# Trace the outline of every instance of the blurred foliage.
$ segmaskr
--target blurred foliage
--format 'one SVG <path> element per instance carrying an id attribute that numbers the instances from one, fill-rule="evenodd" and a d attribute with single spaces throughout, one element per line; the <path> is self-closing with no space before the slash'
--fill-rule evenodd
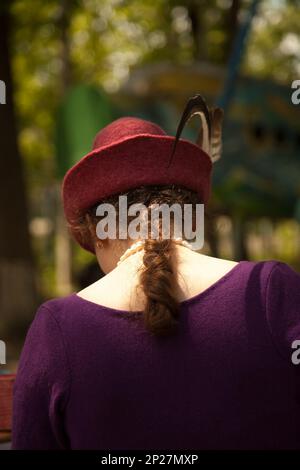
<path id="1" fill-rule="evenodd" d="M 55 182 L 54 131 L 57 108 L 68 84 L 89 83 L 101 86 L 109 93 L 114 93 L 129 76 L 133 67 L 164 61 L 180 64 L 202 61 L 220 65 L 226 65 L 238 22 L 246 13 L 250 0 L 234 1 L 237 11 L 232 8 L 232 0 L 141 0 L 84 0 L 80 1 L 38 0 L 14 0 L 11 7 L 13 24 L 11 43 L 12 61 L 15 86 L 15 100 L 19 126 L 19 141 L 22 155 L 25 161 L 26 177 L 30 200 L 31 216 L 41 215 L 53 217 L 48 196 L 44 193 L 50 192 Z M 300 74 L 299 0 L 262 0 L 257 17 L 253 24 L 241 70 L 250 75 L 270 78 L 289 83 Z M 53 246 L 42 247 L 37 242 L 37 249 L 41 256 L 39 263 L 43 278 L 47 279 L 46 293 L 51 290 L 53 276 L 49 253 L 53 252 Z M 89 255 L 75 248 L 75 262 L 81 264 L 90 259 Z"/>
<path id="2" fill-rule="evenodd" d="M 188 11 L 189 6 L 193 5 L 198 9 L 199 27 L 201 34 L 201 52 L 197 59 L 219 64 L 227 63 L 224 51 L 229 31 L 225 29 L 231 0 L 195 1 L 163 0 L 133 0 L 129 1 L 111 0 L 83 0 L 68 2 L 69 8 L 68 40 L 70 52 L 71 83 L 92 83 L 103 86 L 107 92 L 117 91 L 122 82 L 128 78 L 131 68 L 140 65 L 165 60 L 174 63 L 188 63 L 195 60 L 195 40 Z M 12 4 L 13 23 L 12 50 L 13 66 L 16 89 L 16 104 L 19 120 L 21 151 L 27 163 L 29 184 L 48 184 L 53 174 L 53 132 L 56 109 L 63 92 L 62 73 L 63 69 L 61 19 L 63 2 L 56 0 L 15 0 Z M 249 74 L 262 76 L 290 83 L 300 73 L 299 0 L 263 0 L 254 23 L 242 69 Z M 242 17 L 250 1 L 244 0 L 238 16 Z"/>
<path id="3" fill-rule="evenodd" d="M 300 0 L 283 1 L 273 0 L 263 1 L 260 10 L 260 15 L 255 18 L 252 27 L 252 31 L 244 63 L 244 72 L 260 78 L 270 78 L 290 85 L 300 74 Z"/>

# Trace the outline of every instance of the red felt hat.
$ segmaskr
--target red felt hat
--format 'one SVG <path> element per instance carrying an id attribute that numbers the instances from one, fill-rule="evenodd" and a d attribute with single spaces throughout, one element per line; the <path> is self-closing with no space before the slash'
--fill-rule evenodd
<path id="1" fill-rule="evenodd" d="M 62 186 L 62 196 L 65 215 L 70 225 L 72 235 L 82 247 L 94 253 L 94 244 L 83 241 L 78 231 L 72 229 L 72 224 L 76 223 L 89 208 L 109 196 L 123 192 L 144 185 L 158 185 L 177 184 L 197 192 L 202 202 L 207 203 L 210 193 L 212 161 L 210 155 L 197 145 L 185 139 L 178 139 L 179 129 L 176 138 L 168 135 L 155 123 L 134 117 L 123 117 L 114 121 L 99 131 L 94 140 L 92 151 L 86 155 L 66 173 Z"/>

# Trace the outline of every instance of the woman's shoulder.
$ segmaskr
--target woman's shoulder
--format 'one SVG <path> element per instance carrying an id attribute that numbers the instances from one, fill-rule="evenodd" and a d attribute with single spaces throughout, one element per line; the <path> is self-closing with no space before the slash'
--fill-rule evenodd
<path id="1" fill-rule="evenodd" d="M 85 321 L 86 315 L 87 312 L 92 309 L 93 305 L 90 303 L 82 303 L 82 300 L 75 291 L 67 295 L 60 297 L 54 297 L 46 300 L 40 304 L 36 311 L 33 322 L 48 322 L 55 323 L 59 329 L 63 331 L 74 330 L 81 327 L 83 321 Z"/>
<path id="2" fill-rule="evenodd" d="M 266 317 L 273 340 L 282 356 L 290 358 L 293 346 L 293 342 L 300 339 L 300 274 L 292 267 L 286 263 L 282 262 L 276 262 L 269 273 L 266 286 L 265 295 L 265 307 Z"/>
<path id="3" fill-rule="evenodd" d="M 43 314 L 53 316 L 56 320 L 58 319 L 57 314 L 63 314 L 70 306 L 74 307 L 74 297 L 76 293 L 72 291 L 72 293 L 59 297 L 52 297 L 43 301 L 38 307 L 37 314 L 40 314 L 40 312 Z"/>
<path id="4" fill-rule="evenodd" d="M 244 266 L 244 271 L 247 272 L 248 271 L 251 276 L 255 277 L 255 273 L 257 273 L 256 277 L 260 277 L 262 283 L 268 291 L 272 290 L 274 287 L 274 280 L 276 279 L 281 285 L 286 284 L 290 282 L 299 282 L 300 278 L 300 274 L 296 270 L 294 267 L 285 262 L 274 259 L 268 259 L 270 260 L 255 261 L 251 261 L 243 262 Z"/>
<path id="5" fill-rule="evenodd" d="M 252 298 L 254 299 L 261 298 L 262 304 L 270 303 L 270 298 L 273 298 L 273 302 L 280 302 L 283 292 L 288 290 L 289 286 L 294 290 L 298 290 L 300 295 L 300 275 L 295 269 L 285 262 L 274 259 L 270 259 L 257 261 L 253 260 L 243 260 L 236 262 L 215 258 L 204 263 L 201 267 L 195 264 L 194 269 L 190 270 L 186 278 L 194 279 L 191 283 L 195 291 L 202 285 L 203 290 L 208 289 L 212 292 L 210 286 L 222 288 L 222 292 L 230 288 L 229 294 L 233 299 L 235 291 L 239 295 L 246 295 L 248 299 Z M 217 288 L 212 291 L 217 294 Z"/>
<path id="6" fill-rule="evenodd" d="M 274 259 L 267 259 L 269 260 L 253 261 L 241 261 L 241 271 L 239 272 L 241 280 L 243 279 L 248 288 L 259 289 L 264 297 L 266 302 L 268 302 L 268 298 L 274 297 L 276 291 L 277 296 L 282 294 L 284 290 L 288 289 L 289 286 L 300 290 L 300 274 L 291 266 L 288 263 Z"/>

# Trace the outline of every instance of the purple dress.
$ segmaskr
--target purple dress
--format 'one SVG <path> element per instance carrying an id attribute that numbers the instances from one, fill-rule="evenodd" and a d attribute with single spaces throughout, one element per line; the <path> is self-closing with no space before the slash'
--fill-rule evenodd
<path id="1" fill-rule="evenodd" d="M 140 316 L 134 321 L 127 320 L 125 311 L 102 306 L 81 298 L 74 293 L 63 298 L 49 300 L 40 306 L 27 335 L 20 361 L 14 392 L 13 429 L 13 449 L 107 449 L 111 450 L 224 449 L 300 449 L 300 367 L 294 359 L 300 356 L 292 346 L 293 342 L 300 339 L 300 276 L 285 263 L 271 260 L 259 262 L 242 261 L 203 292 L 181 303 L 180 324 L 177 336 L 170 338 L 155 338 L 146 331 Z"/>

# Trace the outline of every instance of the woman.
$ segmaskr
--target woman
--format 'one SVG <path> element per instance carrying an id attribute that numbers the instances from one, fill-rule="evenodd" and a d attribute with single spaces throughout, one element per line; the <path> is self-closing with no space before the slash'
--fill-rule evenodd
<path id="1" fill-rule="evenodd" d="M 300 373 L 294 341 L 300 338 L 300 276 L 286 264 L 272 260 L 259 262 L 223 260 L 204 255 L 192 249 L 191 242 L 175 236 L 175 214 L 172 219 L 170 235 L 164 238 L 163 216 L 158 217 L 154 228 L 145 215 L 160 204 L 192 205 L 192 229 L 198 233 L 196 207 L 209 199 L 212 162 L 218 157 L 220 130 L 218 111 L 208 111 L 200 96 L 190 99 L 174 139 L 153 123 L 132 117 L 118 119 L 99 132 L 91 152 L 77 163 L 65 176 L 62 193 L 65 213 L 73 236 L 82 247 L 94 253 L 105 276 L 85 289 L 62 298 L 49 300 L 40 306 L 29 330 L 21 356 L 14 394 L 13 449 L 272 449 L 299 448 L 300 392 Z M 116 237 L 103 238 L 101 229 L 104 218 L 96 209 L 105 202 L 120 216 L 120 195 L 126 196 L 128 205 L 143 204 L 147 230 L 139 239 L 120 237 L 120 224 Z M 202 137 L 196 145 L 179 137 L 185 122 L 197 112 L 204 123 Z M 133 213 L 126 222 L 127 229 L 133 219 Z M 151 236 L 157 230 L 158 237 Z"/>

